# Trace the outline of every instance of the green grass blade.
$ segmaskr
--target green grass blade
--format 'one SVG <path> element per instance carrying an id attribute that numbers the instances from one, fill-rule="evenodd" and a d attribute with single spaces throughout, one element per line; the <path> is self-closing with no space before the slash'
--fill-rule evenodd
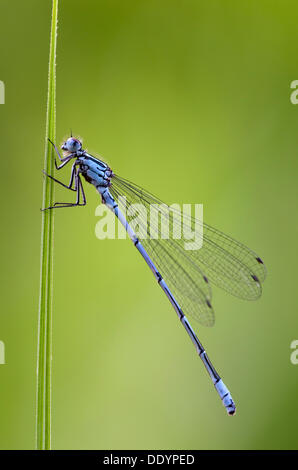
<path id="1" fill-rule="evenodd" d="M 51 449 L 51 373 L 52 351 L 52 299 L 53 283 L 54 215 L 54 211 L 46 211 L 42 213 L 41 260 L 38 326 L 37 374 L 37 399 L 36 422 L 36 449 L 42 449 Z M 58 0 L 53 0 L 52 5 L 52 14 L 49 65 L 48 85 L 45 150 L 45 156 L 44 169 L 49 174 L 54 174 L 54 155 L 53 148 L 48 141 L 49 137 L 54 143 L 56 130 L 56 111 L 55 107 L 56 97 L 56 54 L 58 7 Z M 53 205 L 54 195 L 54 183 L 51 179 L 44 177 L 43 190 L 43 208 Z"/>

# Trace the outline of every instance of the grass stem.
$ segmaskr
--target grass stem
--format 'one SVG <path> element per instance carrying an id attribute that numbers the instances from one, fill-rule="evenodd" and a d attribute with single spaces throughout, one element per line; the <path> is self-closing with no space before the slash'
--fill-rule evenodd
<path id="1" fill-rule="evenodd" d="M 37 368 L 36 429 L 36 448 L 40 450 L 51 449 L 51 410 L 52 378 L 52 308 L 53 286 L 53 260 L 54 238 L 54 211 L 42 211 L 41 256 L 40 287 L 39 296 L 38 333 Z M 56 55 L 57 33 L 58 5 L 58 0 L 52 0 L 52 15 L 50 41 L 47 107 L 44 169 L 49 174 L 54 174 L 54 161 L 53 148 L 48 140 L 49 137 L 54 143 L 56 135 Z M 43 190 L 43 208 L 53 205 L 54 195 L 54 182 L 49 178 L 44 177 Z"/>

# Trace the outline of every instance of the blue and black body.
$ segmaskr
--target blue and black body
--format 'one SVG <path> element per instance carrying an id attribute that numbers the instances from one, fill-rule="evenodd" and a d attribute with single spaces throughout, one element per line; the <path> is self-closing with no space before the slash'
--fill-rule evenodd
<path id="1" fill-rule="evenodd" d="M 196 252 L 184 251 L 181 240 L 171 238 L 163 243 L 155 237 L 149 237 L 141 240 L 128 222 L 125 212 L 120 206 L 119 199 L 124 196 L 127 204 L 142 203 L 147 207 L 161 203 L 160 200 L 140 187 L 116 175 L 106 163 L 91 155 L 83 149 L 81 141 L 71 136 L 61 147 L 67 154 L 62 158 L 56 146 L 52 142 L 61 164 L 54 163 L 58 171 L 71 161 L 73 161 L 70 182 L 66 185 L 52 176 L 45 174 L 51 179 L 70 190 L 76 192 L 76 203 L 57 203 L 43 210 L 87 205 L 81 177 L 94 186 L 101 196 L 102 202 L 110 208 L 126 230 L 131 240 L 146 262 L 158 283 L 166 295 L 193 343 L 229 415 L 235 415 L 236 407 L 229 391 L 216 371 L 184 313 L 184 310 L 204 325 L 212 326 L 214 322 L 214 314 L 211 303 L 211 291 L 210 282 L 243 299 L 254 300 L 261 296 L 262 284 L 266 275 L 266 270 L 263 262 L 257 254 L 239 242 L 206 224 L 203 223 L 204 243 L 201 249 Z M 145 220 L 143 229 L 149 234 L 149 229 Z M 190 217 L 189 221 L 190 227 L 197 221 Z M 166 211 L 168 206 L 164 205 Z"/>

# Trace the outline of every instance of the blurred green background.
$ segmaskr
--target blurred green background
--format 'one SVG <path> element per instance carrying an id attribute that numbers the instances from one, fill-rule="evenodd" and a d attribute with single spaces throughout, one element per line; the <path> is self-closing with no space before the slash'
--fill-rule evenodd
<path id="1" fill-rule="evenodd" d="M 128 240 L 99 241 L 95 236 L 95 211 L 100 199 L 92 187 L 86 184 L 88 207 L 57 211 L 55 219 L 55 262 L 53 344 L 53 447 L 77 449 L 95 448 L 120 449 L 272 449 L 297 448 L 298 368 L 290 362 L 290 343 L 298 337 L 297 300 L 297 187 L 298 107 L 290 103 L 290 83 L 297 78 L 298 4 L 293 1 L 134 0 L 114 0 L 90 1 L 66 0 L 60 2 L 57 65 L 57 139 L 59 144 L 71 129 L 82 138 L 89 151 L 103 156 L 113 169 L 170 202 L 203 203 L 205 220 L 255 249 L 265 262 L 269 271 L 261 301 L 245 303 L 214 288 L 215 328 L 209 329 L 194 325 L 210 357 L 230 388 L 238 407 L 236 416 L 229 419 L 192 345 L 146 265 Z M 35 425 L 35 394 L 42 184 L 51 1 L 1 1 L 0 78 L 6 84 L 6 103 L 0 107 L 2 171 L 1 186 L 1 290 L 0 339 L 5 343 L 6 365 L 0 365 L 0 445 L 1 449 L 34 448 Z M 73 195 L 57 187 L 56 200 L 68 200 Z M 61 176 L 68 182 L 69 169 Z"/>

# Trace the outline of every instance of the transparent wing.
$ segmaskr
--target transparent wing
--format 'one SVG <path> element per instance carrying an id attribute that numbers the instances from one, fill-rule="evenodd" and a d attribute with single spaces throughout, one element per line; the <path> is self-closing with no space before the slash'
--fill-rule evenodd
<path id="1" fill-rule="evenodd" d="M 246 246 L 197 219 L 189 215 L 183 215 L 183 231 L 179 223 L 180 211 L 164 203 L 159 199 L 142 188 L 114 174 L 110 191 L 114 198 L 118 200 L 119 206 L 126 214 L 128 221 L 136 214 L 135 209 L 137 204 L 142 204 L 146 211 L 137 213 L 138 226 L 143 245 L 166 281 L 183 310 L 204 325 L 210 326 L 214 325 L 214 314 L 211 304 L 211 282 L 236 296 L 248 300 L 256 299 L 261 296 L 262 288 L 261 283 L 265 280 L 266 270 L 260 257 Z M 185 244 L 189 242 L 189 233 L 195 233 L 195 239 L 202 242 L 201 248 L 197 250 L 185 250 Z M 169 233 L 165 232 L 160 221 L 162 214 L 168 222 Z M 148 218 L 150 213 L 150 225 Z"/>

